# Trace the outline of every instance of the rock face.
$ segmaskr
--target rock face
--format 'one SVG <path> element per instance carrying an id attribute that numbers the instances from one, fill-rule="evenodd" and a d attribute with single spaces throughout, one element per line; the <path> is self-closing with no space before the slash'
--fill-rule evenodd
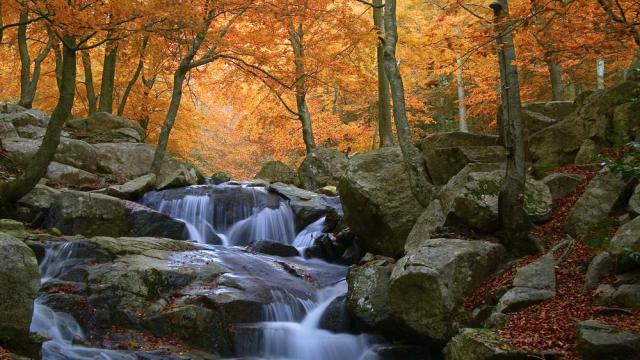
<path id="1" fill-rule="evenodd" d="M 584 176 L 576 174 L 558 173 L 554 173 L 547 176 L 540 181 L 548 186 L 551 192 L 552 199 L 555 200 L 562 198 L 568 195 L 572 192 L 581 184 L 584 179 Z"/>
<path id="2" fill-rule="evenodd" d="M 357 155 L 350 159 L 349 165 L 345 177 L 341 179 L 338 187 L 345 215 L 345 221 L 362 240 L 361 244 L 366 251 L 386 256 L 397 257 L 403 254 L 405 241 L 414 224 L 424 209 L 413 195 L 399 148 L 391 147 L 379 150 Z"/>
<path id="3" fill-rule="evenodd" d="M 291 167 L 280 161 L 267 161 L 262 167 L 255 177 L 256 179 L 260 179 L 275 183 L 279 182 L 287 184 L 298 185 L 299 181 L 298 175 Z"/>
<path id="4" fill-rule="evenodd" d="M 402 322 L 420 336 L 436 342 L 444 342 L 452 335 L 451 320 L 454 312 L 467 296 L 489 276 L 495 272 L 505 253 L 501 245 L 482 241 L 469 241 L 453 239 L 433 239 L 423 241 L 418 249 L 410 252 L 396 263 L 390 278 L 389 298 L 393 313 L 400 318 Z"/>
<path id="5" fill-rule="evenodd" d="M 393 316 L 389 302 L 389 286 L 391 273 L 393 268 L 393 264 L 386 260 L 375 260 L 361 266 L 350 268 L 347 276 L 348 290 L 346 302 L 347 308 L 354 319 L 367 327 L 378 329 L 385 329 L 392 320 Z"/>
<path id="6" fill-rule="evenodd" d="M 584 360 L 607 360 L 640 359 L 640 336 L 605 326 L 593 320 L 590 320 L 581 322 L 576 325 L 577 341 L 578 350 Z"/>
<path id="7" fill-rule="evenodd" d="M 64 233 L 73 235 L 80 234 L 87 236 L 160 236 L 184 239 L 185 233 L 185 224 L 179 221 L 140 205 L 105 195 L 67 190 L 53 195 L 50 217 L 48 221 L 50 226 L 58 228 Z"/>
<path id="8" fill-rule="evenodd" d="M 589 236 L 593 232 L 603 227 L 603 224 L 607 223 L 609 214 L 623 203 L 624 203 L 630 194 L 629 184 L 623 180 L 621 176 L 607 171 L 597 175 L 589 184 L 585 192 L 572 209 L 566 221 L 565 226 L 566 231 L 573 236 Z"/>
<path id="9" fill-rule="evenodd" d="M 300 166 L 298 170 L 301 186 L 308 190 L 315 191 L 328 185 L 337 186 L 340 178 L 345 174 L 348 163 L 348 159 L 346 155 L 340 152 L 326 148 L 317 148 L 307 155 L 305 159 Z"/>
<path id="10" fill-rule="evenodd" d="M 625 81 L 603 91 L 597 91 L 589 95 L 583 100 L 578 109 L 563 120 L 532 135 L 529 140 L 530 160 L 535 163 L 536 169 L 546 169 L 557 166 L 573 164 L 578 151 L 586 139 L 590 139 L 600 146 L 612 145 L 614 135 L 612 118 L 614 109 L 620 105 L 632 102 L 640 83 L 632 81 Z M 623 133 L 628 133 L 626 128 Z"/>
<path id="11" fill-rule="evenodd" d="M 506 313 L 516 311 L 528 306 L 548 299 L 556 295 L 555 262 L 551 256 L 545 255 L 528 265 L 519 269 L 517 272 L 513 282 L 514 287 L 505 293 L 500 299 L 496 308 L 496 312 L 501 313 Z"/>
<path id="12" fill-rule="evenodd" d="M 0 233 L 0 343 L 15 346 L 25 341 L 28 337 L 35 297 L 40 287 L 40 277 L 37 260 L 32 250 L 21 241 L 4 233 Z"/>
<path id="13" fill-rule="evenodd" d="M 87 118 L 70 120 L 65 124 L 68 129 L 75 132 L 76 136 L 81 136 L 87 138 L 88 142 L 93 143 L 128 142 L 141 142 L 145 137 L 145 131 L 138 124 L 126 119 L 104 112 L 99 112 Z"/>

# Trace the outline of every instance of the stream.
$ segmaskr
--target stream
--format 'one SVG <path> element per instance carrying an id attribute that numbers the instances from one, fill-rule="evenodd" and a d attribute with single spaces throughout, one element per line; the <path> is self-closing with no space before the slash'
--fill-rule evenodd
<path id="1" fill-rule="evenodd" d="M 261 187 L 253 187 L 246 184 L 199 185 L 187 188 L 147 193 L 139 202 L 186 223 L 190 239 L 197 244 L 198 250 L 186 253 L 176 253 L 170 260 L 170 266 L 196 269 L 204 263 L 215 263 L 227 271 L 225 275 L 242 285 L 242 289 L 267 288 L 272 301 L 262 305 L 262 321 L 242 322 L 235 325 L 235 341 L 233 358 L 321 360 L 373 360 L 379 358 L 371 348 L 380 339 L 364 334 L 335 333 L 322 328 L 322 318 L 335 299 L 346 294 L 346 267 L 300 256 L 287 258 L 248 252 L 245 247 L 255 241 L 267 240 L 293 246 L 301 250 L 312 245 L 314 239 L 322 233 L 324 218 L 319 219 L 300 231 L 296 230 L 294 213 L 287 201 Z M 143 358 L 136 352 L 93 348 L 77 345 L 88 336 L 71 315 L 54 311 L 37 298 L 35 306 L 31 330 L 47 335 L 51 340 L 43 344 L 43 359 L 163 359 L 148 352 Z M 78 247 L 71 242 L 61 245 L 48 245 L 40 269 L 43 284 L 54 281 L 66 272 L 85 262 Z M 313 281 L 281 272 L 273 273 L 274 262 L 305 269 Z"/>

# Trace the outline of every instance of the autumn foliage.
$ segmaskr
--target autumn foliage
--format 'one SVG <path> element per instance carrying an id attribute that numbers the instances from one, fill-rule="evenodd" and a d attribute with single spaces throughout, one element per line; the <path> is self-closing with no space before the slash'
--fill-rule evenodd
<path id="1" fill-rule="evenodd" d="M 305 154 L 300 122 L 290 110 L 295 104 L 296 75 L 288 30 L 292 23 L 304 28 L 307 100 L 313 123 L 316 144 L 356 153 L 375 147 L 377 83 L 375 48 L 378 40 L 369 5 L 353 0 L 301 0 L 263 1 L 224 0 L 215 2 L 217 16 L 207 36 L 213 37 L 229 17 L 228 10 L 247 5 L 247 9 L 221 41 L 217 53 L 225 56 L 191 70 L 183 87 L 184 96 L 169 143 L 169 151 L 198 165 L 206 173 L 224 169 L 239 177 L 251 177 L 266 159 L 279 159 L 295 165 Z M 33 60 L 47 44 L 51 23 L 83 35 L 98 30 L 103 34 L 92 38 L 83 52 L 91 67 L 95 90 L 99 93 L 105 52 L 117 46 L 113 109 L 118 109 L 128 85 L 133 83 L 124 108 L 124 116 L 147 125 L 147 143 L 156 143 L 171 98 L 172 78 L 187 39 L 194 34 L 203 18 L 203 11 L 215 3 L 204 0 L 172 1 L 73 1 L 93 11 L 68 10 L 66 0 L 33 1 L 27 29 L 29 52 Z M 407 103 L 416 138 L 427 132 L 457 129 L 456 69 L 462 65 L 471 132 L 493 133 L 498 96 L 498 70 L 489 7 L 482 1 L 441 0 L 437 1 L 406 0 L 398 3 L 399 48 L 398 57 L 406 88 Z M 514 29 L 523 102 L 550 101 L 549 62 L 560 67 L 565 99 L 573 99 L 578 93 L 596 87 L 596 60 L 605 60 L 607 85 L 619 80 L 639 47 L 634 39 L 635 24 L 616 21 L 597 0 L 519 0 L 509 2 L 516 25 Z M 20 92 L 20 65 L 16 26 L 5 27 L 0 50 L 0 99 L 18 100 Z M 42 72 L 34 106 L 50 111 L 57 101 L 56 59 L 60 52 L 57 39 L 42 65 Z M 73 111 L 75 117 L 86 116 L 90 110 L 85 71 L 79 59 L 76 100 Z M 17 22 L 25 1 L 1 0 L 1 15 L 3 27 Z M 625 18 L 635 19 L 640 11 L 637 2 L 624 0 L 618 2 Z M 37 21 L 36 7 L 47 10 L 50 22 Z M 140 63 L 142 67 L 138 78 L 133 77 Z"/>

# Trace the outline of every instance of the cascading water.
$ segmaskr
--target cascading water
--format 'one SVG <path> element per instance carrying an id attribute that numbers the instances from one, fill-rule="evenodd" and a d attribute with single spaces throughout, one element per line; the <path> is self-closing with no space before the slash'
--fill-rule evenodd
<path id="1" fill-rule="evenodd" d="M 146 194 L 142 201 L 146 205 L 187 223 L 191 239 L 201 244 L 201 250 L 187 254 L 177 253 L 170 266 L 192 266 L 197 268 L 198 263 L 215 262 L 230 270 L 227 276 L 270 284 L 294 281 L 305 289 L 304 294 L 289 291 L 274 285 L 270 293 L 271 302 L 263 306 L 262 322 L 237 324 L 235 355 L 241 357 L 271 359 L 332 360 L 377 359 L 376 355 L 370 350 L 373 340 L 370 336 L 335 333 L 322 329 L 322 319 L 326 311 L 335 300 L 346 293 L 346 268 L 315 259 L 285 258 L 248 253 L 244 249 L 233 247 L 247 245 L 254 241 L 270 240 L 302 248 L 313 245 L 313 240 L 320 235 L 324 226 L 324 217 L 296 234 L 294 213 L 288 203 L 265 189 L 238 185 L 213 186 L 209 185 Z M 124 351 L 94 349 L 76 345 L 76 340 L 83 341 L 85 337 L 81 328 L 71 315 L 53 311 L 38 300 L 35 305 L 32 330 L 46 334 L 52 339 L 43 346 L 43 359 L 136 359 L 135 354 Z M 76 266 L 82 266 L 85 260 L 81 242 L 48 246 L 46 254 L 41 266 L 42 282 L 55 281 Z M 285 263 L 295 267 L 303 267 L 311 274 L 318 289 L 314 289 L 306 280 L 283 273 L 283 279 L 263 276 L 274 263 Z"/>

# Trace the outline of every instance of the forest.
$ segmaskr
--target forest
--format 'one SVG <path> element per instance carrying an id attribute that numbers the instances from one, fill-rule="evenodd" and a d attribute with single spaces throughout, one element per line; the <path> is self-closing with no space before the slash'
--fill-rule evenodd
<path id="1" fill-rule="evenodd" d="M 298 359 L 302 360 L 447 359 L 640 359 L 640 1 L 629 0 L 0 0 L 0 359 Z"/>

